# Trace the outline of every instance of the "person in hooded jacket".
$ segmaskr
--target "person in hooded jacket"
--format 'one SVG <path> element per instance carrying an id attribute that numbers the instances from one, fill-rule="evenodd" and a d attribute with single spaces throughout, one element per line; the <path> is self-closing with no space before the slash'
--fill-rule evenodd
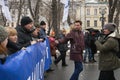
<path id="1" fill-rule="evenodd" d="M 117 56 L 116 57 L 116 53 L 119 49 L 119 45 L 117 39 L 118 38 L 120 38 L 119 36 L 120 36 L 115 30 L 117 28 L 116 24 L 112 23 L 107 23 L 109 24 L 105 24 L 103 27 L 103 32 L 104 36 L 101 36 L 95 43 L 97 47 L 98 50 L 100 51 L 99 56 L 99 71 L 100 69 L 99 79 L 97 80 L 116 80 L 114 76 L 114 70 L 118 69 L 119 67 L 120 69 L 120 62 Z"/>

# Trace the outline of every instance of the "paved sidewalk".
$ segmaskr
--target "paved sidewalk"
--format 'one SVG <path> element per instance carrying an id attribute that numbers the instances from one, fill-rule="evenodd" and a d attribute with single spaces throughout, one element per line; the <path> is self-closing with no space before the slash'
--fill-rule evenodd
<path id="1" fill-rule="evenodd" d="M 74 66 L 73 61 L 71 61 L 69 60 L 69 56 L 67 56 L 67 60 L 66 58 L 68 66 L 66 67 L 62 67 L 61 65 L 61 61 L 60 64 L 59 62 L 57 66 L 53 64 L 52 66 L 55 70 L 55 71 L 47 73 L 46 72 L 46 76 L 45 80 L 69 80 L 69 79 L 73 72 Z M 80 74 L 79 79 L 80 80 L 98 80 L 99 72 L 98 67 L 98 63 L 96 62 L 94 63 L 89 63 L 83 64 L 84 68 L 82 73 Z M 96 61 L 98 59 L 96 55 Z M 53 59 L 54 61 L 54 58 Z"/>
<path id="2" fill-rule="evenodd" d="M 53 64 L 52 63 L 52 68 L 56 69 L 55 70 L 55 71 L 47 73 L 46 72 L 46 76 L 44 80 L 69 80 L 73 72 L 74 66 L 74 65 L 73 61 L 69 60 L 69 50 L 67 53 L 66 61 L 68 65 L 67 67 L 62 67 L 61 65 L 61 61 L 60 64 L 59 62 L 57 66 Z M 84 68 L 82 72 L 79 77 L 79 80 L 98 80 L 99 75 L 98 64 L 98 54 L 95 54 L 95 60 L 97 60 L 97 62 L 93 63 L 83 63 L 83 68 Z M 116 80 L 120 80 L 120 68 L 116 70 L 114 70 L 114 73 Z M 59 56 L 59 51 L 58 54 Z M 54 62 L 54 57 L 53 60 Z"/>

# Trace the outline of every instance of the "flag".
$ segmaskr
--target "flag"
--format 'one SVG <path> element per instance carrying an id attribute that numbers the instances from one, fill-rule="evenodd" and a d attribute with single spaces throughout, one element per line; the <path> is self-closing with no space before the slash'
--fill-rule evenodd
<path id="1" fill-rule="evenodd" d="M 8 6 L 7 0 L 1 0 L 0 3 L 0 4 L 2 7 L 2 12 L 4 16 L 7 20 L 11 22 L 12 20 L 12 19 Z"/>
<path id="2" fill-rule="evenodd" d="M 69 2 L 70 4 L 69 0 L 61 0 L 61 4 L 62 2 L 64 4 L 64 8 L 63 15 L 62 22 L 65 22 L 67 20 L 69 9 Z"/>
<path id="3" fill-rule="evenodd" d="M 3 6 L 4 4 L 4 0 L 0 0 L 0 5 Z"/>
<path id="4" fill-rule="evenodd" d="M 68 0 L 61 0 L 60 2 L 64 4 L 68 4 Z"/>

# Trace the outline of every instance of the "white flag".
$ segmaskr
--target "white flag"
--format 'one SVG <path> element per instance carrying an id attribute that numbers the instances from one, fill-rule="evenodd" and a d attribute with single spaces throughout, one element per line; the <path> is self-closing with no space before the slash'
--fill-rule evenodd
<path id="1" fill-rule="evenodd" d="M 5 5 L 4 0 L 0 0 L 0 5 L 3 6 Z"/>
<path id="2" fill-rule="evenodd" d="M 69 0 L 66 0 L 65 2 L 63 15 L 62 22 L 65 22 L 67 20 L 69 11 Z"/>
<path id="3" fill-rule="evenodd" d="M 9 9 L 7 6 L 2 6 L 2 10 L 3 14 L 6 18 L 8 21 L 12 21 L 12 20 Z"/>
<path id="4" fill-rule="evenodd" d="M 61 0 L 60 2 L 64 4 L 65 4 L 67 0 Z"/>
<path id="5" fill-rule="evenodd" d="M 2 4 L 2 12 L 4 16 L 8 21 L 12 21 L 12 18 L 8 7 L 7 0 L 1 0 L 0 3 L 1 6 Z"/>

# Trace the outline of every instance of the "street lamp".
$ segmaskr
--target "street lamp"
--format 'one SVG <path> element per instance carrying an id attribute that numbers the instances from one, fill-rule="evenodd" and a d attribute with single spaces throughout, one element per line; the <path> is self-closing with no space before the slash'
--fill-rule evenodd
<path id="1" fill-rule="evenodd" d="M 103 29 L 105 18 L 104 16 L 106 12 L 106 7 L 100 7 L 99 10 L 99 12 L 102 16 L 100 18 L 102 29 Z"/>

